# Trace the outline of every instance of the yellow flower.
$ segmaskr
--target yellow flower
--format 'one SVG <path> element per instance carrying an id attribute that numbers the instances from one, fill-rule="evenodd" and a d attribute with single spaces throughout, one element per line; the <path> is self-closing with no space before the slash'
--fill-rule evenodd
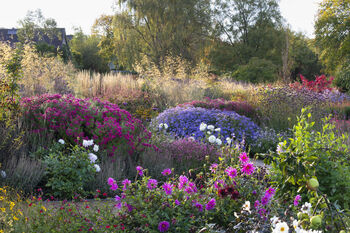
<path id="1" fill-rule="evenodd" d="M 14 205 L 15 207 L 15 203 L 14 202 L 10 202 L 10 209 L 12 212 Z"/>
<path id="2" fill-rule="evenodd" d="M 4 208 L 0 208 L 1 211 L 4 212 L 7 210 Z"/>
<path id="3" fill-rule="evenodd" d="M 4 233 L 4 231 L 0 229 L 0 233 Z"/>
<path id="4" fill-rule="evenodd" d="M 16 221 L 20 220 L 15 216 L 13 216 L 13 219 Z"/>
<path id="5" fill-rule="evenodd" d="M 2 196 L 0 196 L 0 201 L 3 201 L 4 199 L 4 197 Z"/>
<path id="6" fill-rule="evenodd" d="M 46 209 L 43 205 L 41 208 L 45 211 L 46 211 Z"/>

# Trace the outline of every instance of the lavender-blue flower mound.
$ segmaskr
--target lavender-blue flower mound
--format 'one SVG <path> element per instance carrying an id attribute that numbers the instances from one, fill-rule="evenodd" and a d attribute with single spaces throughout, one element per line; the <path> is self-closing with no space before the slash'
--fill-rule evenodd
<path id="1" fill-rule="evenodd" d="M 205 132 L 200 131 L 200 124 L 203 122 L 209 125 L 213 125 L 217 128 L 221 128 L 220 137 L 224 139 L 230 137 L 234 134 L 236 139 L 240 140 L 244 137 L 247 142 L 250 143 L 258 138 L 260 129 L 253 121 L 246 117 L 240 115 L 233 111 L 224 111 L 216 109 L 208 109 L 197 107 L 175 107 L 167 110 L 160 114 L 159 114 L 157 118 L 153 120 L 153 125 L 156 126 L 161 123 L 166 123 L 169 127 L 166 131 L 171 132 L 180 137 L 192 136 L 198 140 L 205 138 Z M 218 136 L 219 132 L 213 132 L 214 136 Z"/>

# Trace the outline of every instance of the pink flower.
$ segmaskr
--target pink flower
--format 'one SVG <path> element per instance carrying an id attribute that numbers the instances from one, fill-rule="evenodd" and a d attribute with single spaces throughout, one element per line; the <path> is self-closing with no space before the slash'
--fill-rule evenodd
<path id="1" fill-rule="evenodd" d="M 171 195 L 172 193 L 173 185 L 169 183 L 164 183 L 162 186 L 162 187 L 167 195 Z"/>
<path id="2" fill-rule="evenodd" d="M 138 175 L 143 176 L 143 168 L 141 166 L 137 166 L 136 169 L 138 171 Z"/>
<path id="3" fill-rule="evenodd" d="M 124 192 L 127 188 L 127 186 L 131 185 L 131 181 L 127 179 L 126 179 L 122 181 L 123 187 L 122 191 L 123 190 Z"/>
<path id="4" fill-rule="evenodd" d="M 245 165 L 244 163 L 242 170 L 241 170 L 244 174 L 249 175 L 253 173 L 255 169 L 254 165 L 251 163 L 246 163 Z"/>
<path id="5" fill-rule="evenodd" d="M 225 170 L 225 171 L 229 177 L 233 178 L 237 176 L 237 170 L 235 168 L 229 167 Z"/>
<path id="6" fill-rule="evenodd" d="M 178 188 L 181 189 L 188 183 L 188 178 L 186 176 L 182 175 L 179 177 L 179 181 Z"/>
<path id="7" fill-rule="evenodd" d="M 270 187 L 266 190 L 265 194 L 266 196 L 271 197 L 274 195 L 276 190 L 274 188 Z"/>
<path id="8" fill-rule="evenodd" d="M 207 209 L 205 210 L 210 210 L 214 208 L 216 204 L 216 200 L 213 198 L 207 203 L 205 208 Z"/>
<path id="9" fill-rule="evenodd" d="M 169 227 L 170 227 L 170 223 L 166 221 L 161 221 L 163 222 L 160 222 L 158 226 L 158 230 L 161 232 L 165 232 L 168 231 Z"/>
<path id="10" fill-rule="evenodd" d="M 149 179 L 148 184 L 147 182 L 147 187 L 151 190 L 157 187 L 158 183 L 157 180 L 153 179 Z"/>
<path id="11" fill-rule="evenodd" d="M 172 174 L 171 169 L 167 168 L 168 169 L 163 170 L 162 175 L 166 176 L 171 174 L 171 172 Z"/>
<path id="12" fill-rule="evenodd" d="M 215 163 L 211 165 L 209 169 L 212 173 L 215 173 L 218 166 L 219 165 Z"/>
<path id="13" fill-rule="evenodd" d="M 295 199 L 294 200 L 294 206 L 298 206 L 299 204 L 300 199 L 301 201 L 301 196 L 300 195 L 296 195 Z"/>
<path id="14" fill-rule="evenodd" d="M 197 202 L 195 205 L 195 206 L 198 210 L 200 212 L 204 211 L 203 210 L 203 206 L 199 203 Z"/>
<path id="15" fill-rule="evenodd" d="M 115 183 L 111 185 L 113 186 L 110 187 L 110 189 L 114 191 L 118 189 L 118 185 Z"/>
<path id="16" fill-rule="evenodd" d="M 110 186 L 114 184 L 115 183 L 117 182 L 112 178 L 110 178 L 112 177 L 108 178 L 108 185 L 110 185 Z"/>
<path id="17" fill-rule="evenodd" d="M 240 162 L 243 164 L 247 163 L 248 161 L 249 163 L 249 158 L 246 153 L 247 152 L 242 152 L 239 157 Z"/>

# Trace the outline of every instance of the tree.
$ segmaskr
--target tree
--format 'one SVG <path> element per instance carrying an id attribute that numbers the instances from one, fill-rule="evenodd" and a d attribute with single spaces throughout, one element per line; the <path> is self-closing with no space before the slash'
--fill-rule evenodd
<path id="1" fill-rule="evenodd" d="M 140 60 L 145 55 L 153 62 L 158 65 L 163 62 L 166 56 L 171 54 L 175 56 L 180 56 L 188 60 L 195 62 L 203 50 L 210 29 L 211 15 L 210 0 L 181 0 L 176 1 L 172 0 L 117 0 L 120 9 L 113 19 L 113 46 L 118 62 L 130 69 L 135 62 Z"/>
<path id="2" fill-rule="evenodd" d="M 350 52 L 350 0 L 325 0 L 320 4 L 317 18 L 315 24 L 315 35 L 316 45 L 320 51 L 321 59 L 326 66 L 326 71 L 331 74 L 335 72 L 339 67 L 344 65 L 349 64 Z"/>
<path id="3" fill-rule="evenodd" d="M 214 16 L 215 40 L 215 45 L 210 55 L 213 67 L 218 70 L 233 71 L 239 66 L 248 64 L 252 58 L 258 58 L 271 61 L 276 65 L 281 66 L 282 62 L 281 54 L 284 46 L 285 36 L 281 21 L 282 18 L 279 9 L 278 4 L 276 0 L 216 0 L 214 7 L 215 17 Z M 230 61 L 222 63 L 223 60 Z M 251 62 L 255 64 L 256 61 Z"/>
<path id="4" fill-rule="evenodd" d="M 91 70 L 97 72 L 107 72 L 109 68 L 108 67 L 108 60 L 104 59 L 101 55 L 98 46 L 100 42 L 100 39 L 98 35 L 93 35 L 89 36 L 84 34 L 81 29 L 82 28 L 77 28 L 74 35 L 72 40 L 70 41 L 70 45 L 72 53 L 73 58 L 73 62 L 77 68 L 82 69 Z"/>

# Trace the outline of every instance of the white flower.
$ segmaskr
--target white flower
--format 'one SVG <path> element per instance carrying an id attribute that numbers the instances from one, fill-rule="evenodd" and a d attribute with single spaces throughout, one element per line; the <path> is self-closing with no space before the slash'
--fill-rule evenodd
<path id="1" fill-rule="evenodd" d="M 211 135 L 211 132 L 209 131 L 206 132 L 208 133 L 206 134 Z"/>
<path id="2" fill-rule="evenodd" d="M 220 132 L 221 130 L 221 128 L 216 128 L 215 130 L 216 132 Z"/>
<path id="3" fill-rule="evenodd" d="M 208 139 L 210 143 L 215 143 L 216 141 L 216 137 L 213 135 L 211 135 Z"/>
<path id="4" fill-rule="evenodd" d="M 250 214 L 250 201 L 246 201 L 242 207 L 243 211 L 248 211 Z"/>
<path id="5" fill-rule="evenodd" d="M 99 148 L 99 146 L 95 144 L 93 148 L 93 151 L 98 152 Z"/>
<path id="6" fill-rule="evenodd" d="M 158 127 L 160 128 L 158 129 L 162 129 L 164 126 L 163 122 L 162 124 L 161 122 Z"/>
<path id="7" fill-rule="evenodd" d="M 232 141 L 232 139 L 228 137 L 226 139 L 227 144 L 230 145 Z"/>
<path id="8" fill-rule="evenodd" d="M 89 158 L 89 159 L 91 163 L 95 163 L 95 162 L 98 158 L 95 154 L 91 153 L 88 154 Z"/>
<path id="9" fill-rule="evenodd" d="M 300 231 L 299 225 L 298 224 L 298 220 L 294 220 L 292 224 L 295 231 L 298 231 L 296 232 Z"/>
<path id="10" fill-rule="evenodd" d="M 96 172 L 100 172 L 101 170 L 100 166 L 98 164 L 94 164 L 94 166 L 96 170 Z"/>
<path id="11" fill-rule="evenodd" d="M 6 178 L 6 172 L 2 170 L 1 170 L 0 174 L 1 172 L 1 176 L 2 178 Z"/>
<path id="12" fill-rule="evenodd" d="M 312 205 L 310 203 L 306 202 L 305 202 L 303 206 L 301 208 L 301 212 L 304 213 L 308 214 L 309 216 L 311 213 L 311 209 Z"/>
<path id="13" fill-rule="evenodd" d="M 278 224 L 277 222 L 275 229 L 274 228 L 273 233 L 288 233 L 289 229 L 289 228 L 286 222 L 279 222 Z"/>
<path id="14" fill-rule="evenodd" d="M 90 146 L 94 144 L 93 141 L 94 140 L 83 140 L 83 146 L 86 147 Z"/>
<path id="15" fill-rule="evenodd" d="M 231 134 L 232 138 L 235 138 L 235 134 L 233 133 Z"/>
<path id="16" fill-rule="evenodd" d="M 200 131 L 205 131 L 207 128 L 207 124 L 206 124 L 202 122 L 200 125 Z"/>
<path id="17" fill-rule="evenodd" d="M 195 138 L 192 136 L 188 138 L 190 141 L 195 141 Z"/>
<path id="18" fill-rule="evenodd" d="M 61 144 L 65 144 L 65 141 L 63 139 L 59 139 L 58 142 Z"/>
<path id="19" fill-rule="evenodd" d="M 222 144 L 222 140 L 218 138 L 216 140 L 216 144 L 220 146 Z"/>
<path id="20" fill-rule="evenodd" d="M 280 142 L 277 146 L 276 153 L 277 151 L 277 154 L 281 155 L 280 154 L 285 152 L 285 150 L 283 148 L 284 143 L 282 142 Z"/>
<path id="21" fill-rule="evenodd" d="M 207 128 L 208 129 L 212 131 L 214 131 L 214 128 L 216 128 L 212 125 L 208 125 Z"/>
<path id="22" fill-rule="evenodd" d="M 168 126 L 165 122 L 164 125 L 163 125 L 165 130 L 168 129 Z"/>
<path id="23" fill-rule="evenodd" d="M 276 227 L 276 224 L 280 221 L 278 217 L 274 216 L 270 219 L 272 226 L 272 227 Z"/>

